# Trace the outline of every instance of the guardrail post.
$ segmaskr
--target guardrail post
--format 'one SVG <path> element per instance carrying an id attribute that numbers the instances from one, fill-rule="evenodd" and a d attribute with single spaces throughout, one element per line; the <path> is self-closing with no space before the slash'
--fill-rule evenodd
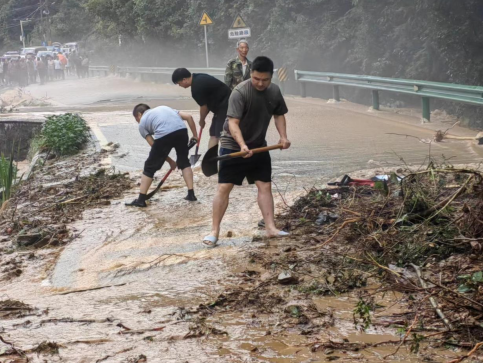
<path id="1" fill-rule="evenodd" d="M 305 83 L 301 82 L 300 83 L 300 89 L 301 97 L 304 98 L 306 97 L 306 87 Z"/>
<path id="2" fill-rule="evenodd" d="M 379 98 L 379 94 L 377 90 L 372 90 L 372 96 L 373 106 L 373 110 L 380 110 Z"/>
<path id="3" fill-rule="evenodd" d="M 341 101 L 340 100 L 340 94 L 339 87 L 338 85 L 334 85 L 333 88 L 333 99 L 337 102 Z"/>
<path id="4" fill-rule="evenodd" d="M 426 120 L 429 122 L 430 120 L 430 98 L 428 97 L 422 97 L 422 113 L 423 121 Z"/>

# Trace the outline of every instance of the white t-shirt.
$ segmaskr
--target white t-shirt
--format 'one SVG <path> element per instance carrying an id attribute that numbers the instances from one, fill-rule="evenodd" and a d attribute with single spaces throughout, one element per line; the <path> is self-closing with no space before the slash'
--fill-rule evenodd
<path id="1" fill-rule="evenodd" d="M 147 110 L 143 115 L 139 124 L 139 131 L 142 137 L 145 138 L 150 135 L 156 140 L 176 131 L 187 128 L 183 120 L 179 115 L 179 111 L 178 111 L 166 106 L 160 106 L 153 109 Z"/>
<path id="2" fill-rule="evenodd" d="M 54 66 L 56 70 L 60 70 L 62 69 L 61 62 L 58 60 L 54 60 Z"/>

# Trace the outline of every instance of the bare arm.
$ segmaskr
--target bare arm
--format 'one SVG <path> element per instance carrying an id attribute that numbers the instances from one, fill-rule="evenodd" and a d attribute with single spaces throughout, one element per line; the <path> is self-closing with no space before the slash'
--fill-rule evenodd
<path id="1" fill-rule="evenodd" d="M 205 120 L 208 114 L 209 114 L 209 110 L 207 105 L 204 105 L 200 107 L 200 121 L 199 123 L 201 128 L 204 128 L 206 124 Z"/>
<path id="2" fill-rule="evenodd" d="M 151 147 L 152 147 L 154 143 L 154 139 L 153 138 L 151 135 L 147 135 L 149 136 L 146 136 L 146 140 Z"/>
<path id="3" fill-rule="evenodd" d="M 239 126 L 240 120 L 238 119 L 229 117 L 229 130 L 231 135 L 239 145 L 241 149 L 241 151 L 245 151 L 249 153 L 244 157 L 251 157 L 253 154 L 245 143 L 241 130 Z"/>
<path id="4" fill-rule="evenodd" d="M 274 115 L 275 123 L 278 133 L 279 131 L 280 138 L 279 143 L 283 145 L 283 149 L 287 149 L 291 146 L 291 142 L 289 141 L 287 137 L 286 126 L 286 120 L 284 115 Z"/>
<path id="5" fill-rule="evenodd" d="M 193 137 L 193 138 L 197 139 L 197 132 L 195 123 L 192 116 L 191 115 L 184 112 L 179 112 L 180 117 L 184 120 L 187 121 L 189 127 L 192 133 Z"/>

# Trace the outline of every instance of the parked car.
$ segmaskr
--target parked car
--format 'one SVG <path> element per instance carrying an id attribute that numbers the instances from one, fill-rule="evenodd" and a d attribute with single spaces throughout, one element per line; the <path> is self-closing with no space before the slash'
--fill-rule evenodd
<path id="1" fill-rule="evenodd" d="M 21 55 L 25 55 L 24 56 L 29 53 L 36 55 L 38 52 L 42 51 L 46 51 L 47 49 L 47 47 L 43 46 L 35 46 L 37 47 L 33 47 L 23 48 L 21 52 Z"/>
<path id="2" fill-rule="evenodd" d="M 40 51 L 37 53 L 37 57 L 48 57 L 55 58 L 57 52 L 51 51 L 45 50 L 47 51 Z"/>
<path id="3" fill-rule="evenodd" d="M 79 46 L 77 42 L 72 42 L 64 44 L 64 48 L 68 48 L 72 50 L 70 51 L 74 51 L 75 50 L 78 54 L 79 50 Z"/>
<path id="4" fill-rule="evenodd" d="M 3 57 L 6 59 L 19 59 L 21 56 L 19 52 L 15 51 L 7 51 L 4 55 Z"/>

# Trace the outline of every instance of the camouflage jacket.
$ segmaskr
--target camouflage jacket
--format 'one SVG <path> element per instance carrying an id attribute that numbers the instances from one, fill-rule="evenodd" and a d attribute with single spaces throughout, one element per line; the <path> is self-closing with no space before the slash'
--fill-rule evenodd
<path id="1" fill-rule="evenodd" d="M 240 83 L 250 78 L 250 74 L 252 62 L 247 59 L 247 65 L 246 70 L 244 75 L 243 70 L 242 64 L 238 56 L 235 58 L 230 60 L 227 65 L 225 72 L 225 82 L 232 90 Z"/>

